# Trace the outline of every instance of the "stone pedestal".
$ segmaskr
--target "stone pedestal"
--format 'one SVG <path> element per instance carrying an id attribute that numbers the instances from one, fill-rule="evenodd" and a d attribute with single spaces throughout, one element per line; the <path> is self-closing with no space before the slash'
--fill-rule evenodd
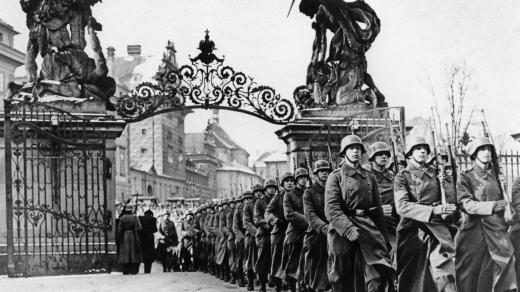
<path id="1" fill-rule="evenodd" d="M 389 143 L 391 126 L 395 133 L 405 133 L 405 122 L 404 108 L 400 107 L 384 108 L 375 108 L 367 107 L 361 104 L 353 106 L 340 106 L 328 109 L 308 109 L 300 111 L 300 116 L 293 122 L 289 123 L 281 129 L 275 132 L 279 139 L 283 140 L 287 146 L 287 156 L 289 168 L 293 171 L 298 167 L 307 167 L 307 162 L 312 163 L 317 160 L 322 159 L 331 161 L 334 168 L 338 166 L 341 160 L 338 156 L 340 149 L 341 140 L 345 135 L 356 134 L 362 138 L 366 148 L 375 141 L 384 141 Z M 362 158 L 366 161 L 367 157 Z"/>

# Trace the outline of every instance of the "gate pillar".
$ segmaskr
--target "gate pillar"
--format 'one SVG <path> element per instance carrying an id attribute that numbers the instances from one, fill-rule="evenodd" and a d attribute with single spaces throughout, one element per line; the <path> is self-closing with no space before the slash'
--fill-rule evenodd
<path id="1" fill-rule="evenodd" d="M 393 134 L 404 146 L 405 120 L 404 107 L 396 107 L 355 110 L 350 107 L 338 107 L 331 109 L 309 109 L 301 111 L 298 118 L 294 121 L 286 124 L 283 128 L 275 132 L 279 139 L 283 140 L 287 147 L 287 160 L 289 168 L 293 171 L 298 167 L 311 168 L 314 161 L 322 159 L 329 161 L 333 168 L 338 168 L 342 158 L 338 156 L 340 149 L 341 139 L 347 135 L 354 134 L 361 137 L 367 149 L 370 144 L 377 141 L 383 141 L 389 144 Z M 366 164 L 366 156 L 362 162 Z"/>

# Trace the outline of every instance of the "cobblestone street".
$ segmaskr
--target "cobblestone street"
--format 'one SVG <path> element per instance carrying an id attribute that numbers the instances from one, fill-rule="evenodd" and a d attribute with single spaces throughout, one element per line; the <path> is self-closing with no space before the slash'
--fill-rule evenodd
<path id="1" fill-rule="evenodd" d="M 25 278 L 8 278 L 5 276 L 0 276 L 0 291 L 36 291 L 40 292 L 45 291 L 87 291 L 91 292 L 114 291 L 140 291 L 196 291 L 200 292 L 247 291 L 246 288 L 240 288 L 236 285 L 232 285 L 224 282 L 208 274 L 198 272 L 188 273 L 162 273 L 160 264 L 154 263 L 151 274 L 142 274 L 142 265 L 140 274 L 132 276 L 123 275 L 119 273 L 106 274 L 84 275 L 57 276 Z M 258 286 L 254 289 L 258 292 Z"/>

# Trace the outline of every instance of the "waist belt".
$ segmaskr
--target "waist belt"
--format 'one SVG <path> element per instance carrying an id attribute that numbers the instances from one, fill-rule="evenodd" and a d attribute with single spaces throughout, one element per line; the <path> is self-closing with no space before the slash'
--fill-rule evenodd
<path id="1" fill-rule="evenodd" d="M 427 206 L 433 206 L 433 207 L 443 204 L 439 201 L 431 203 L 427 202 L 416 202 L 419 204 Z"/>
<path id="2" fill-rule="evenodd" d="M 379 207 L 372 207 L 374 208 L 364 209 L 350 209 L 346 211 L 347 216 L 352 217 L 368 217 L 378 215 L 381 213 L 381 208 Z"/>

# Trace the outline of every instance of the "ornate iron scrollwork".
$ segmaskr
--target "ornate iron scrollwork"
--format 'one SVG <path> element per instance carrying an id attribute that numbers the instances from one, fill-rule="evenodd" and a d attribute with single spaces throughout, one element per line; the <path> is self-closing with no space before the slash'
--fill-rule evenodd
<path id="1" fill-rule="evenodd" d="M 184 65 L 179 69 L 173 68 L 167 61 L 166 55 L 156 77 L 157 84 L 147 82 L 139 85 L 127 95 L 120 98 L 116 106 L 119 115 L 125 120 L 130 122 L 139 121 L 160 113 L 177 110 L 200 108 L 207 109 L 223 109 L 246 113 L 276 124 L 284 124 L 295 119 L 295 107 L 293 101 L 282 97 L 271 87 L 257 84 L 254 79 L 241 72 L 223 64 L 224 59 L 216 56 L 213 52 L 215 48 L 214 42 L 209 39 L 209 32 L 206 30 L 206 37 L 199 44 L 200 53 L 194 58 L 190 58 L 192 65 Z"/>

